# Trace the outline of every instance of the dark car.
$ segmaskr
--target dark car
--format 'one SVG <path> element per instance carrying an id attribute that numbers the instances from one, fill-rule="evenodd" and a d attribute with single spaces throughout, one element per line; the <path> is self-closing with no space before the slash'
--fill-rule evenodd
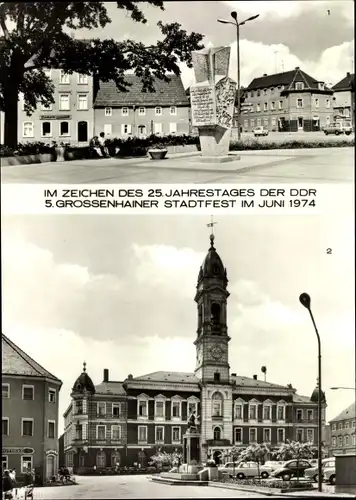
<path id="1" fill-rule="evenodd" d="M 312 464 L 307 460 L 302 459 L 298 460 L 294 459 L 286 462 L 279 468 L 273 471 L 271 475 L 272 477 L 281 478 L 284 480 L 288 480 L 294 477 L 303 477 L 305 470 L 312 467 Z"/>

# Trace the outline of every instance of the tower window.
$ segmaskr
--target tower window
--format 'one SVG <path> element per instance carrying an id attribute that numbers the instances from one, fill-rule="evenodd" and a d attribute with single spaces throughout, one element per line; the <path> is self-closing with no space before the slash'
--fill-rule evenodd
<path id="1" fill-rule="evenodd" d="M 219 274 L 219 267 L 218 265 L 214 265 L 213 268 L 213 274 Z"/>
<path id="2" fill-rule="evenodd" d="M 220 373 L 216 372 L 214 374 L 214 381 L 216 382 L 220 382 Z"/>
<path id="3" fill-rule="evenodd" d="M 198 331 L 200 330 L 202 326 L 203 312 L 203 307 L 201 304 L 198 309 Z"/>
<path id="4" fill-rule="evenodd" d="M 220 305 L 216 303 L 213 303 L 211 306 L 211 321 L 213 326 L 216 326 L 220 324 L 220 314 L 221 308 L 220 310 Z"/>

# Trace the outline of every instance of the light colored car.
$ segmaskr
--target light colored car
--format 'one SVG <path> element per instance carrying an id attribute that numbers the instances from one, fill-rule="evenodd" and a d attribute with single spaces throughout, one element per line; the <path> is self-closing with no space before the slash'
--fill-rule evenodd
<path id="1" fill-rule="evenodd" d="M 318 465 L 316 464 L 317 465 L 312 464 L 313 466 L 314 467 L 305 470 L 304 473 L 305 477 L 314 481 L 317 482 L 318 478 Z M 324 470 L 334 466 L 335 469 L 335 458 L 327 458 L 322 460 L 322 464 L 323 478 L 324 476 Z"/>
<path id="2" fill-rule="evenodd" d="M 276 469 L 281 467 L 285 463 L 282 461 L 266 461 L 264 465 L 271 468 L 272 470 L 276 470 Z"/>
<path id="3" fill-rule="evenodd" d="M 268 129 L 267 129 L 262 126 L 257 126 L 253 131 L 255 137 L 262 136 L 268 136 Z"/>
<path id="4" fill-rule="evenodd" d="M 323 480 L 333 485 L 335 484 L 336 472 L 335 466 L 335 462 L 332 464 L 331 462 L 330 466 L 324 468 L 323 471 Z"/>
<path id="5" fill-rule="evenodd" d="M 324 134 L 327 135 L 331 134 L 338 135 L 343 134 L 350 135 L 352 132 L 352 127 L 351 123 L 344 123 L 344 124 L 340 122 L 332 122 L 324 127 Z"/>
<path id="6" fill-rule="evenodd" d="M 235 469 L 235 474 L 238 479 L 243 479 L 251 477 L 258 477 L 258 471 L 259 469 L 260 476 L 265 479 L 269 477 L 272 472 L 272 468 L 265 465 L 260 465 L 259 468 L 256 462 L 240 462 Z"/>
<path id="7" fill-rule="evenodd" d="M 220 472 L 232 475 L 236 473 L 236 469 L 238 466 L 239 462 L 228 462 L 223 465 L 219 466 L 218 469 Z"/>

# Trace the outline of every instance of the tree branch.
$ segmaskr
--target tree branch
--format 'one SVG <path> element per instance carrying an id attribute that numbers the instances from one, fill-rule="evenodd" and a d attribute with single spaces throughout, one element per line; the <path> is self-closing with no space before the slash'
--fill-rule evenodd
<path id="1" fill-rule="evenodd" d="M 6 40 L 9 40 L 10 36 L 8 29 L 6 25 L 5 19 L 6 19 L 5 11 L 5 7 L 4 5 L 0 5 L 0 25 L 4 33 L 4 36 Z"/>

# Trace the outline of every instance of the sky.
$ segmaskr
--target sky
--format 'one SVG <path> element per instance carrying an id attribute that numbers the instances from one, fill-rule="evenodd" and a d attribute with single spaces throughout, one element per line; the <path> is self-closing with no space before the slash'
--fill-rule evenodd
<path id="1" fill-rule="evenodd" d="M 230 12 L 236 10 L 239 22 L 259 13 L 259 18 L 240 27 L 241 84 L 246 86 L 255 78 L 267 74 L 291 70 L 298 66 L 313 77 L 328 84 L 335 84 L 350 72 L 354 72 L 354 4 L 353 0 L 315 1 L 311 0 L 293 1 L 253 1 L 182 1 L 164 2 L 165 12 L 144 3 L 142 8 L 149 22 L 144 25 L 133 22 L 125 11 L 118 10 L 115 1 L 106 5 L 112 22 L 104 28 L 90 31 L 77 31 L 77 37 L 95 36 L 120 40 L 129 38 L 148 44 L 153 43 L 161 36 L 156 22 L 179 22 L 187 32 L 195 31 L 204 34 L 204 46 L 231 46 L 230 76 L 236 80 L 236 43 L 234 26 L 217 24 L 217 18 L 231 20 Z M 193 71 L 182 65 L 182 80 L 187 89 L 194 81 Z"/>
<path id="2" fill-rule="evenodd" d="M 194 372 L 197 312 L 194 296 L 199 268 L 209 248 L 208 216 L 140 216 L 10 215 L 2 217 L 2 260 L 3 332 L 28 354 L 63 381 L 60 397 L 60 433 L 63 428 L 62 414 L 70 402 L 70 391 L 86 360 L 88 372 L 96 385 L 102 381 L 104 368 L 109 369 L 111 380 L 123 380 L 130 374 L 138 376 L 159 370 Z M 312 307 L 322 341 L 323 385 L 328 402 L 327 419 L 333 418 L 353 401 L 353 391 L 330 391 L 331 386 L 355 386 L 354 286 L 354 226 L 352 218 L 315 216 L 216 216 L 216 247 L 226 267 L 229 281 L 228 320 L 231 372 L 250 377 L 256 374 L 262 378 L 261 367 L 267 365 L 267 381 L 285 385 L 291 382 L 300 394 L 309 396 L 315 387 L 317 375 L 317 341 L 307 310 L 302 307 L 297 297 L 304 291 L 312 296 Z M 332 254 L 325 253 L 327 248 L 332 248 Z"/>

